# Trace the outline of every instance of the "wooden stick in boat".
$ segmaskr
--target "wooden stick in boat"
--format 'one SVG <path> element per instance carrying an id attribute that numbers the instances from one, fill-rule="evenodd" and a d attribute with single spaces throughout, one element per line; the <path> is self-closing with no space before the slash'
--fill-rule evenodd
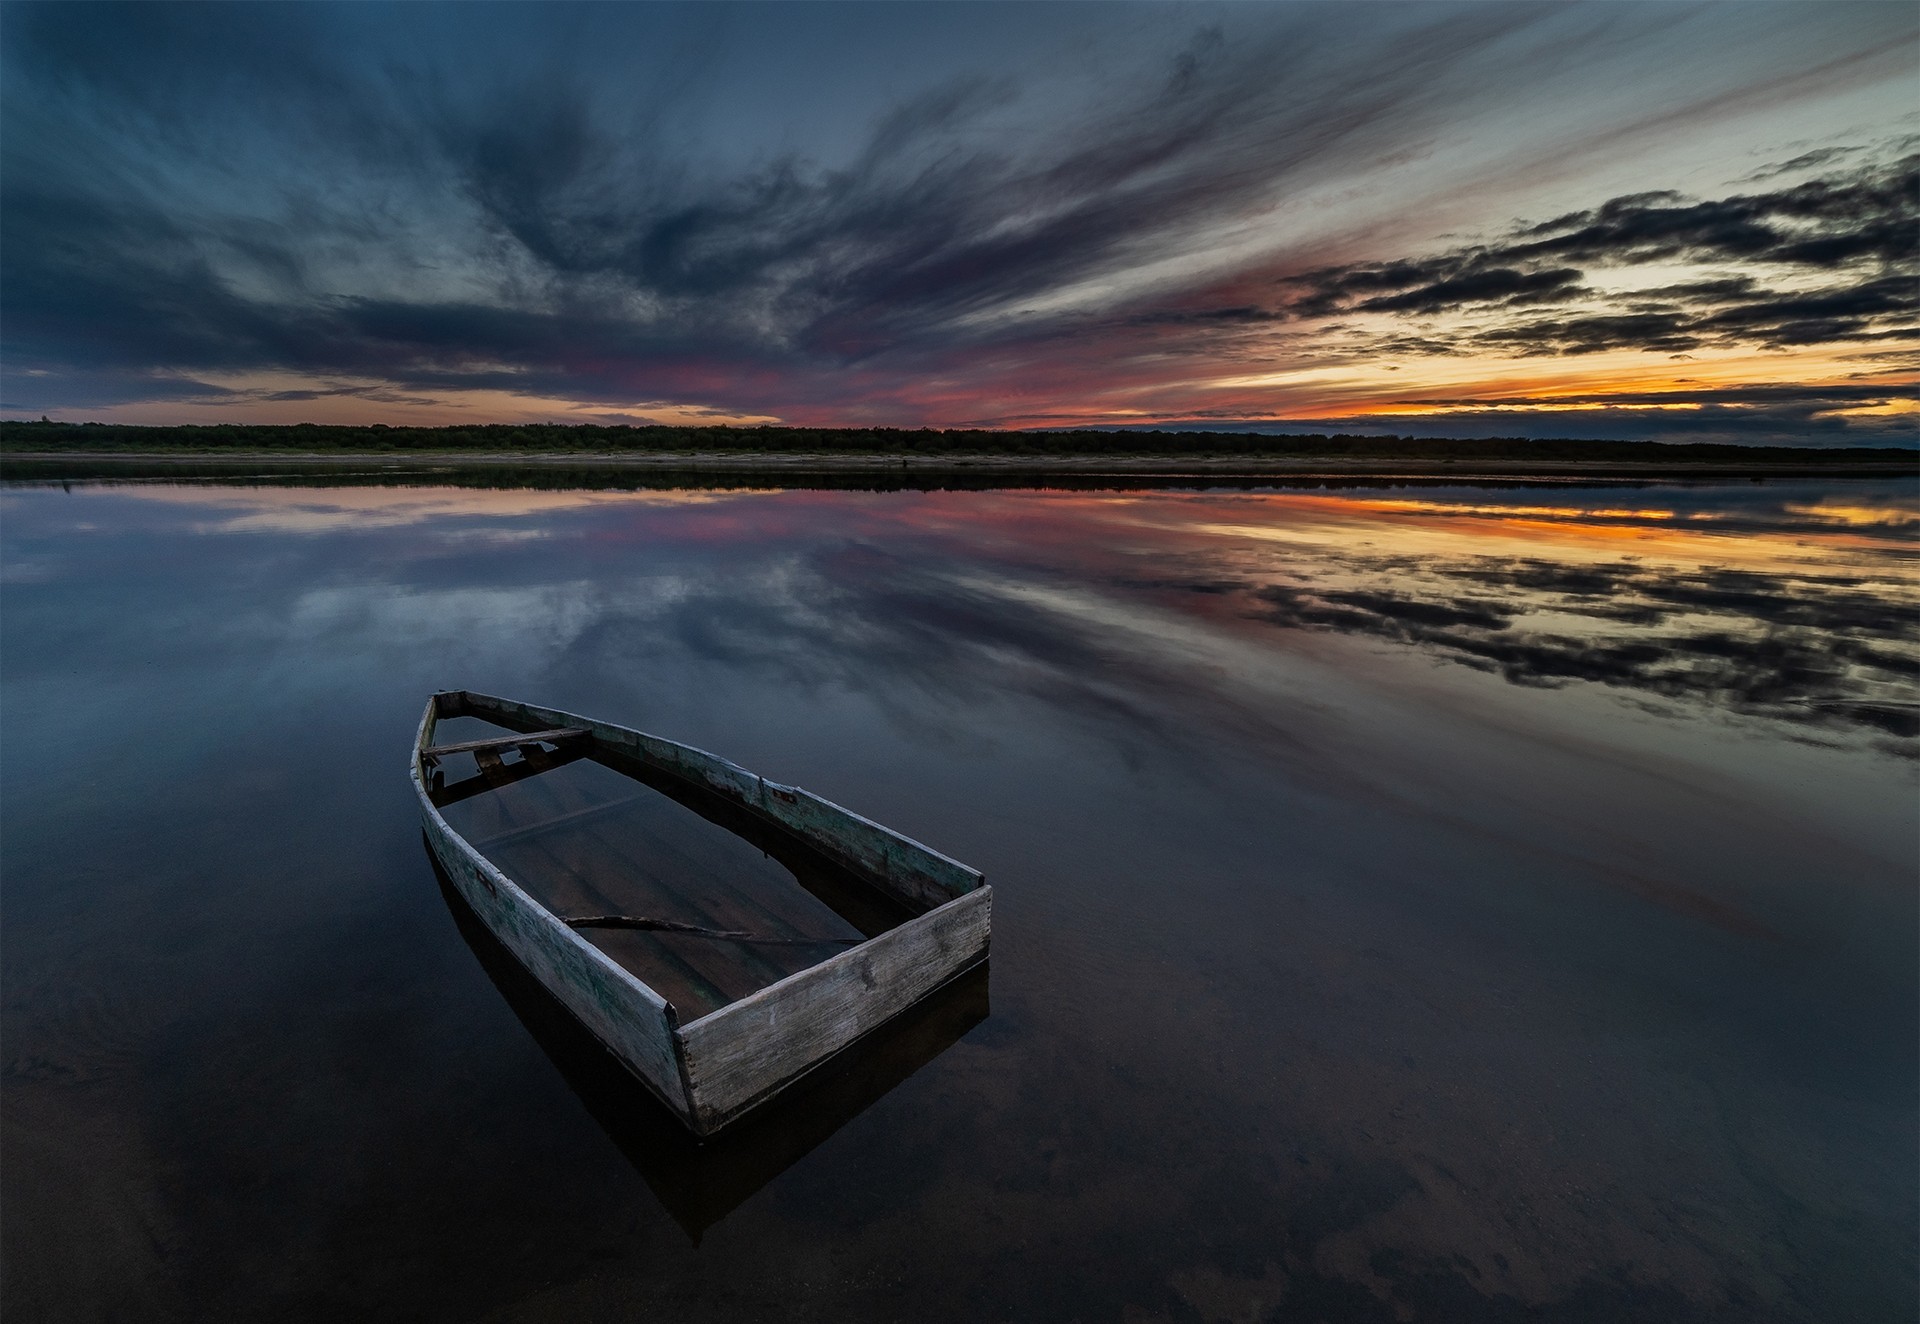
<path id="1" fill-rule="evenodd" d="M 577 849 L 580 843 L 536 834 L 516 844 L 520 850 L 545 859 L 558 874 L 550 879 L 550 885 L 566 885 L 575 895 L 574 904 L 614 906 L 622 904 L 602 890 L 597 881 L 582 868 Z M 658 953 L 669 970 L 676 971 L 696 1001 L 715 1007 L 727 1005 L 735 999 L 704 971 L 680 953 L 669 950 L 662 944 Z M 549 782 L 534 782 L 533 786 L 544 791 L 547 799 L 551 801 L 558 799 L 556 788 Z M 676 993 L 666 999 L 684 1012 L 688 1006 Z M 498 807 L 510 820 L 513 816 L 512 806 L 499 803 Z M 563 854 L 557 847 L 565 845 L 574 848 Z M 555 913 L 560 913 L 550 903 L 539 901 Z"/>
<path id="2" fill-rule="evenodd" d="M 579 821 L 581 835 L 607 852 L 606 863 L 615 867 L 620 886 L 602 890 L 630 896 L 636 887 L 642 887 L 675 910 L 693 911 L 685 919 L 716 932 L 777 934 L 784 927 L 790 936 L 806 932 L 812 926 L 727 881 L 725 869 L 716 872 L 667 838 L 649 837 L 644 850 L 632 832 L 606 832 L 601 819 L 594 817 Z M 791 961 L 777 959 L 773 950 L 783 946 L 804 951 L 807 943 L 746 943 L 733 947 L 708 948 L 698 953 L 682 950 L 672 953 L 701 968 L 715 984 L 739 988 L 738 997 L 776 982 L 795 972 Z M 670 873 L 703 879 L 697 895 L 669 881 Z M 636 897 L 627 903 L 641 908 L 649 903 Z M 748 981 L 743 987 L 734 983 L 741 975 Z M 549 794 L 560 788 L 548 786 Z"/>
<path id="3" fill-rule="evenodd" d="M 422 758 L 430 760 L 457 753 L 469 752 L 477 754 L 482 751 L 495 752 L 544 742 L 557 744 L 561 742 L 589 736 L 590 732 L 584 728 L 555 728 L 531 733 L 432 746 L 420 750 Z"/>
<path id="4" fill-rule="evenodd" d="M 604 831 L 601 815 L 587 815 L 567 825 L 576 830 L 549 836 L 540 832 L 512 844 L 518 849 L 537 851 L 593 893 L 571 908 L 582 911 L 589 905 L 642 908 L 658 903 L 692 912 L 684 919 L 670 922 L 711 933 L 763 934 L 762 922 L 804 933 L 806 925 L 754 903 L 721 877 L 706 879 L 712 894 L 693 896 L 673 886 L 660 872 L 661 861 L 636 854 L 631 833 Z M 741 942 L 729 947 L 724 941 L 688 950 L 685 944 L 653 943 L 653 954 L 691 979 L 696 990 L 713 992 L 713 1007 L 723 1006 L 794 973 L 792 961 L 776 959 L 774 952 L 783 947 L 803 952 L 815 942 Z M 536 785 L 536 794 L 555 808 L 578 796 L 582 788 L 547 782 Z M 669 995 L 682 1012 L 694 1012 L 694 1005 Z M 855 936 L 843 946 L 864 940 Z M 564 910 L 549 906 L 564 919 Z"/>
<path id="5" fill-rule="evenodd" d="M 573 928 L 617 928 L 668 932 L 713 939 L 768 945 L 855 945 L 866 940 L 862 937 L 830 937 L 820 938 L 767 936 L 743 931 L 717 930 L 670 920 L 622 915 L 562 917 L 564 923 Z"/>

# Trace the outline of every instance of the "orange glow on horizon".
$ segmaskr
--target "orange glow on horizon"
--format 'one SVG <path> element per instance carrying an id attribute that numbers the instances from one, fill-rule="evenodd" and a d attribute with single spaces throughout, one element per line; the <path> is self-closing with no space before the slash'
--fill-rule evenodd
<path id="1" fill-rule="evenodd" d="M 1227 428 L 1292 423 L 1330 430 L 1477 414 L 1550 420 L 1541 431 L 1577 436 L 1580 427 L 1557 421 L 1572 413 L 1645 420 L 1652 431 L 1663 417 L 1699 416 L 1710 409 L 1736 427 L 1741 416 L 1762 410 L 1768 397 L 1742 402 L 1738 391 L 1791 385 L 1815 396 L 1815 416 L 1889 419 L 1920 416 L 1920 373 L 1882 367 L 1877 345 L 1862 343 L 1798 351 L 1706 350 L 1684 363 L 1653 366 L 1646 351 L 1616 351 L 1573 358 L 1481 354 L 1425 357 L 1314 354 L 1293 367 L 1248 375 L 1244 356 L 1214 360 L 1197 376 L 1193 357 L 1168 354 L 1135 357 L 1090 346 L 1081 362 L 1041 364 L 998 358 L 947 373 L 896 381 L 857 367 L 842 370 L 841 403 L 745 408 L 660 400 L 584 401 L 497 389 L 410 394 L 374 381 L 311 380 L 289 373 L 236 375 L 209 382 L 230 395 L 57 412 L 67 419 L 142 424 L 292 424 L 438 426 L 545 423 L 843 427 L 882 426 L 1014 429 L 1182 426 L 1203 418 Z M 751 384 L 755 394 L 778 389 L 769 382 Z M 1845 394 L 1819 402 L 1823 388 Z"/>

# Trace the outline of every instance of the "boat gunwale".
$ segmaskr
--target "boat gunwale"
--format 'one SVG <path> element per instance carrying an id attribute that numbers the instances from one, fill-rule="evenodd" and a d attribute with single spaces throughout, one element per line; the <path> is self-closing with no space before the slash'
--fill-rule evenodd
<path id="1" fill-rule="evenodd" d="M 684 1039 L 687 1033 L 703 1028 L 717 1017 L 760 1003 L 770 1001 L 816 972 L 839 964 L 848 963 L 865 953 L 869 945 L 892 934 L 906 931 L 948 909 L 970 901 L 976 895 L 969 891 L 891 928 L 864 938 L 859 944 L 849 946 L 823 959 L 684 1023 L 676 1023 L 675 1033 Z"/>
<path id="2" fill-rule="evenodd" d="M 616 981 L 663 1017 L 670 1041 L 674 1041 L 674 1064 L 686 1092 L 684 1054 L 678 1043 L 679 1015 L 676 1007 L 648 984 L 589 941 L 511 879 L 448 822 L 433 803 L 422 773 L 421 752 L 425 747 L 429 732 L 438 719 L 439 692 L 430 697 L 418 729 L 409 774 L 424 813 L 431 819 L 429 831 L 455 844 L 459 850 L 514 908 L 530 914 Z M 606 1040 L 576 1013 L 576 1019 L 678 1116 L 691 1113 L 691 1097 L 675 1100 L 628 1061 L 628 1054 Z M 525 965 L 525 958 L 515 951 L 515 958 Z M 494 927 L 481 916 L 482 921 L 491 932 Z M 505 944 L 505 937 L 495 934 Z"/>

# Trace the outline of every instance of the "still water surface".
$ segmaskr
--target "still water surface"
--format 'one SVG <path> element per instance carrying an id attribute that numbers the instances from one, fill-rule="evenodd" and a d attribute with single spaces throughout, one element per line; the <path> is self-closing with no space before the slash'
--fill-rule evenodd
<path id="1" fill-rule="evenodd" d="M 20 1319 L 1036 1319 L 1041 1320 L 1912 1319 L 1916 1303 L 1916 1091 L 1919 1087 L 1916 494 L 1909 483 L 1429 487 L 1181 492 L 464 489 L 456 486 L 13 485 L 0 496 L 4 1111 L 1 1312 Z M 996 889 L 992 967 L 726 1145 L 695 1149 L 511 967 L 435 880 L 402 766 L 426 695 L 444 687 L 500 693 L 658 732 L 816 791 L 984 870 Z"/>

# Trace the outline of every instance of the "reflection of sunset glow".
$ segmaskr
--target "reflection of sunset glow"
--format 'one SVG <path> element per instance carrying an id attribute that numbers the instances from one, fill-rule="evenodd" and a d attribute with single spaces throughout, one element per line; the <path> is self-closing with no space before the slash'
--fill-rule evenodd
<path id="1" fill-rule="evenodd" d="M 1619 543 L 1632 542 L 1641 554 L 1664 551 L 1680 559 L 1690 552 L 1704 556 L 1704 550 L 1692 539 L 1666 536 L 1660 529 L 1621 525 L 1587 524 L 1519 518 L 1448 517 L 1440 521 L 1411 521 L 1384 536 L 1378 527 L 1329 530 L 1320 526 L 1213 523 L 1194 525 L 1196 531 L 1218 536 L 1266 542 L 1344 545 L 1361 542 L 1382 544 L 1401 554 L 1426 556 L 1467 553 L 1521 555 L 1551 547 L 1557 555 L 1578 557 L 1583 544 L 1608 560 L 1620 554 Z"/>
<path id="2" fill-rule="evenodd" d="M 1645 508 L 1512 505 L 1395 498 L 1346 497 L 1286 493 L 1219 503 L 1217 519 L 1198 518 L 1186 528 L 1218 537 L 1323 546 L 1350 545 L 1362 540 L 1400 554 L 1428 556 L 1484 554 L 1615 558 L 1629 543 L 1635 556 L 1659 556 L 1680 564 L 1709 562 L 1755 566 L 1803 565 L 1826 556 L 1841 560 L 1890 549 L 1886 541 L 1865 531 L 1867 523 L 1846 524 L 1816 516 L 1817 524 L 1797 519 L 1777 531 L 1743 525 L 1733 537 L 1725 512 Z"/>
<path id="3" fill-rule="evenodd" d="M 1278 544 L 1329 549 L 1367 547 L 1409 556 L 1534 555 L 1617 558 L 1627 544 L 1636 556 L 1748 566 L 1796 566 L 1904 550 L 1896 533 L 1920 522 L 1920 508 L 1883 495 L 1870 502 L 1838 496 L 1783 502 L 1769 520 L 1747 511 L 1736 523 L 1730 511 L 1596 500 L 1592 505 L 1293 491 L 1220 493 L 908 492 L 869 494 L 798 490 L 550 490 L 419 487 L 230 487 L 167 483 L 80 489 L 193 512 L 201 533 L 321 532 L 413 526 L 471 538 L 479 529 L 527 537 L 529 524 L 561 538 L 572 528 L 595 528 L 624 511 L 656 511 L 669 518 L 649 528 L 649 537 L 700 539 L 753 536 L 794 522 L 827 518 L 848 537 L 915 536 L 1055 547 L 1082 558 L 1104 556 L 1117 547 L 1165 551 L 1206 547 L 1244 551 Z"/>
<path id="4" fill-rule="evenodd" d="M 1813 503 L 1790 503 L 1783 507 L 1788 512 L 1814 519 L 1851 526 L 1871 526 L 1902 527 L 1920 523 L 1920 510 L 1884 505 L 1877 506 L 1855 505 L 1832 501 Z"/>
<path id="5" fill-rule="evenodd" d="M 169 484 L 115 489 L 146 502 L 194 509 L 202 533 L 319 532 L 418 526 L 447 537 L 522 537 L 628 511 L 703 512 L 699 519 L 668 518 L 648 535 L 701 541 L 747 537 L 830 511 L 849 537 L 907 533 L 963 540 L 1004 539 L 1029 547 L 1044 544 L 1083 558 L 1143 539 L 1160 548 L 1250 549 L 1278 544 L 1333 549 L 1370 546 L 1402 556 L 1551 555 L 1571 560 L 1612 559 L 1627 554 L 1685 565 L 1707 563 L 1776 568 L 1887 551 L 1889 534 L 1920 521 L 1920 512 L 1887 499 L 1866 503 L 1835 497 L 1782 504 L 1776 528 L 1756 527 L 1751 516 L 1732 529 L 1727 511 L 1597 501 L 1591 505 L 1310 492 L 1192 493 L 898 493 L 877 497 L 822 491 L 634 490 L 628 491 L 501 490 L 424 487 L 304 488 L 214 487 Z"/>
<path id="6" fill-rule="evenodd" d="M 667 490 L 619 492 L 438 488 L 226 488 L 168 484 L 121 489 L 146 501 L 226 512 L 223 517 L 202 524 L 202 531 L 235 533 L 257 531 L 310 532 L 422 525 L 445 519 L 514 519 L 557 514 L 608 505 L 669 506 L 707 505 L 725 499 L 719 492 Z"/>
<path id="7" fill-rule="evenodd" d="M 1676 511 L 1658 508 L 1637 508 L 1513 505 L 1475 505 L 1412 500 L 1357 499 L 1352 504 L 1359 508 L 1387 512 L 1410 512 L 1491 516 L 1503 518 L 1529 517 L 1573 520 L 1585 518 L 1662 521 L 1676 519 Z M 1693 520 L 1711 520 L 1719 517 L 1710 512 L 1695 512 L 1686 517 Z"/>

